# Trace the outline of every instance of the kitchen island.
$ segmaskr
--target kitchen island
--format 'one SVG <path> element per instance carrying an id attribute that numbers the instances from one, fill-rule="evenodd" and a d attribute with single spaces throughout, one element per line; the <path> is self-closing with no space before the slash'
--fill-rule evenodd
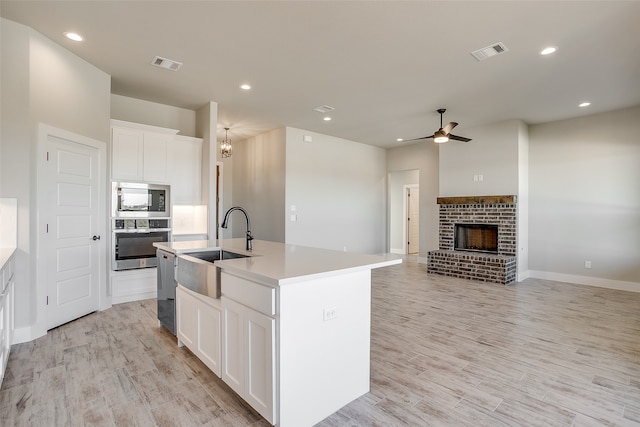
<path id="1" fill-rule="evenodd" d="M 176 298 L 179 342 L 184 343 L 246 401 L 272 424 L 284 427 L 313 425 L 369 391 L 370 365 L 371 269 L 398 264 L 401 259 L 343 252 L 255 240 L 251 252 L 245 250 L 245 239 L 156 243 L 157 248 L 179 255 L 208 250 L 221 250 L 249 256 L 245 258 L 228 259 L 214 262 L 220 270 L 221 297 L 217 299 L 198 294 L 179 285 Z"/>

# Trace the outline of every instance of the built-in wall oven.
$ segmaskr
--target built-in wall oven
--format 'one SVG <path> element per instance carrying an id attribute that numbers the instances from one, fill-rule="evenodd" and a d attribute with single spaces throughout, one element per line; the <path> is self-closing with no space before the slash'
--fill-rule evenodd
<path id="1" fill-rule="evenodd" d="M 170 186 L 166 185 L 146 183 L 118 182 L 112 182 L 112 270 L 126 270 L 151 267 L 157 267 L 156 247 L 152 246 L 154 242 L 171 242 L 171 202 Z"/>
<path id="2" fill-rule="evenodd" d="M 159 264 L 156 255 L 156 249 L 153 245 L 154 242 L 171 242 L 171 230 L 169 218 L 117 218 L 113 220 L 112 253 L 112 270 L 125 270 L 141 268 L 155 267 Z"/>

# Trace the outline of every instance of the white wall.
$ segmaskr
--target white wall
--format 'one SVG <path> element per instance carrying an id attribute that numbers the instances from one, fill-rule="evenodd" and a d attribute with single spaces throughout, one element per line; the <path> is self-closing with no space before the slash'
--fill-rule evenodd
<path id="1" fill-rule="evenodd" d="M 110 77 L 47 38 L 25 26 L 3 19 L 1 27 L 2 35 L 2 142 L 1 189 L 2 197 L 15 197 L 18 201 L 18 248 L 16 258 L 16 326 L 20 334 L 21 329 L 30 329 L 44 314 L 36 311 L 39 282 L 36 277 L 37 212 L 36 207 L 36 155 L 38 123 L 44 123 L 107 143 L 109 138 Z"/>
<path id="2" fill-rule="evenodd" d="M 533 275 L 640 291 L 640 106 L 613 112 L 531 126 L 529 131 L 530 141 L 529 165 L 530 169 L 529 267 Z M 592 269 L 585 269 L 585 260 L 592 261 Z"/>
<path id="3" fill-rule="evenodd" d="M 112 94 L 111 97 L 111 118 L 114 119 L 162 127 L 179 130 L 179 134 L 189 136 L 196 136 L 196 113 L 195 111 L 153 102 Z"/>
<path id="4" fill-rule="evenodd" d="M 382 253 L 387 251 L 386 226 L 386 195 L 387 189 L 386 154 L 384 149 L 333 137 L 288 127 L 286 131 L 286 237 L 286 243 L 340 250 L 364 253 Z M 311 136 L 312 142 L 303 142 L 304 135 Z M 293 222 L 288 219 L 291 214 L 297 215 L 297 221 Z M 291 204 L 296 206 L 296 212 L 290 212 Z"/>
<path id="5" fill-rule="evenodd" d="M 518 120 L 511 120 L 480 127 L 471 128 L 464 131 L 464 135 L 473 139 L 468 143 L 452 141 L 441 144 L 439 164 L 440 176 L 440 188 L 439 195 L 443 197 L 458 196 L 513 195 L 518 194 L 518 167 L 519 163 L 518 150 L 518 138 L 522 122 Z M 474 181 L 474 175 L 483 175 L 483 181 Z"/>
<path id="6" fill-rule="evenodd" d="M 232 204 L 246 209 L 250 216 L 253 236 L 257 239 L 279 242 L 285 242 L 285 140 L 286 136 L 284 127 L 241 141 L 233 141 L 233 166 L 232 179 L 233 191 Z M 233 212 L 230 218 L 232 226 L 222 232 L 224 237 L 244 237 L 246 228 L 246 222 L 241 212 Z"/>
<path id="7" fill-rule="evenodd" d="M 407 185 L 419 185 L 419 170 L 389 172 L 389 192 L 388 190 L 389 206 L 389 240 L 391 253 L 406 254 L 406 240 L 404 236 L 406 228 L 405 189 Z"/>
<path id="8" fill-rule="evenodd" d="M 421 261 L 426 260 L 427 251 L 438 249 L 439 242 L 438 237 L 438 207 L 436 203 L 439 189 L 439 169 L 438 158 L 439 146 L 431 142 L 423 142 L 387 150 L 387 172 L 411 170 L 419 170 L 420 201 L 419 205 L 420 215 L 419 234 L 420 238 L 419 245 Z"/>

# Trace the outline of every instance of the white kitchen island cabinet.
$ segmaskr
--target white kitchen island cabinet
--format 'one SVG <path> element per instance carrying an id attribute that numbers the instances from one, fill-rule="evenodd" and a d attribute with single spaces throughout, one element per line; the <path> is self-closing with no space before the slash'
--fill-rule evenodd
<path id="1" fill-rule="evenodd" d="M 220 377 L 221 373 L 221 350 L 222 312 L 220 301 L 195 293 L 179 285 L 176 290 L 177 337 L 179 346 L 184 345 L 192 351 L 210 370 Z"/>
<path id="2" fill-rule="evenodd" d="M 226 259 L 214 262 L 220 269 L 220 304 L 222 312 L 221 377 L 233 390 L 273 425 L 284 427 L 304 427 L 316 424 L 369 391 L 370 371 L 371 269 L 399 264 L 401 259 L 350 253 L 254 240 L 252 252 L 246 251 L 244 238 L 208 241 L 156 243 L 156 247 L 176 253 L 218 249 L 248 256 L 244 258 Z"/>
<path id="3" fill-rule="evenodd" d="M 260 301 L 256 296 L 271 294 L 275 297 L 275 289 L 227 274 L 222 272 L 221 279 L 229 297 L 222 295 L 221 300 L 223 311 L 223 364 L 222 379 L 238 394 L 269 422 L 274 423 L 276 410 L 274 402 L 276 384 L 275 379 L 276 319 L 272 317 L 275 313 L 270 308 L 274 306 L 265 299 Z"/>

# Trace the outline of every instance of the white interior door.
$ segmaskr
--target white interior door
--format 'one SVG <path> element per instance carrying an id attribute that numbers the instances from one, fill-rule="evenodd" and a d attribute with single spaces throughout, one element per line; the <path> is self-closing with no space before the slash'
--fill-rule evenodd
<path id="1" fill-rule="evenodd" d="M 101 263 L 105 246 L 101 240 L 100 232 L 103 228 L 101 210 L 104 188 L 101 182 L 103 173 L 100 160 L 101 150 L 97 147 L 48 134 L 46 144 L 46 161 L 41 172 L 44 178 L 39 199 L 43 230 L 40 234 L 41 252 L 39 259 L 43 262 L 44 274 L 38 279 L 46 282 L 47 302 L 46 328 L 50 329 L 97 310 L 99 306 L 100 275 L 104 273 Z"/>
<path id="2" fill-rule="evenodd" d="M 419 188 L 415 187 L 407 188 L 407 254 L 417 254 L 419 251 Z"/>

